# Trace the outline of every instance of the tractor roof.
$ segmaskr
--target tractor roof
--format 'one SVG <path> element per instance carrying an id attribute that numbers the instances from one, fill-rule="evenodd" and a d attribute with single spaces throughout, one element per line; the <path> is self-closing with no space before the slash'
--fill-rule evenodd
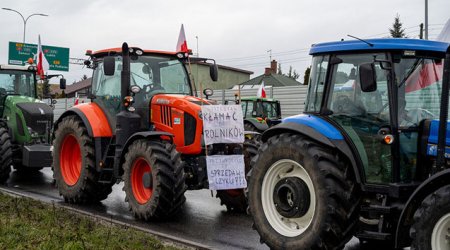
<path id="1" fill-rule="evenodd" d="M 108 48 L 110 49 L 105 49 L 93 52 L 92 55 L 92 56 L 96 57 L 100 57 L 105 56 L 112 52 L 119 53 L 123 52 L 122 51 L 122 48 Z M 151 50 L 143 50 L 144 54 L 155 54 L 172 55 L 174 56 L 178 53 L 174 52 L 165 51 Z M 129 48 L 133 48 L 135 47 L 131 47 Z"/>
<path id="2" fill-rule="evenodd" d="M 34 71 L 36 70 L 36 66 L 34 65 L 23 65 L 25 66 L 17 65 L 2 65 L 4 64 L 0 65 L 0 69 L 3 70 L 13 70 L 30 71 Z"/>
<path id="3" fill-rule="evenodd" d="M 369 51 L 402 50 L 411 50 L 430 51 L 441 52 L 445 53 L 450 44 L 449 43 L 434 41 L 414 39 L 394 38 L 387 38 L 383 39 L 369 39 L 365 40 L 367 43 L 357 40 L 342 41 L 322 43 L 312 45 L 310 51 L 310 55 L 325 53 L 339 52 L 352 51 Z M 374 46 L 370 46 L 368 43 L 372 44 Z"/>
<path id="4" fill-rule="evenodd" d="M 254 97 L 241 97 L 241 100 L 244 101 L 254 101 L 259 100 L 271 102 L 275 102 L 276 100 L 272 98 L 268 98 Z"/>

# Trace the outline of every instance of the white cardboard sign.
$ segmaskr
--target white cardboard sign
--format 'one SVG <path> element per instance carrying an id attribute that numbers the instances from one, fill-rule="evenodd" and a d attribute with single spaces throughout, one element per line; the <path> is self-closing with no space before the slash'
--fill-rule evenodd
<path id="1" fill-rule="evenodd" d="M 247 184 L 245 176 L 245 170 L 244 155 L 213 155 L 206 157 L 208 174 L 209 188 L 211 190 L 238 189 L 247 187 Z"/>
<path id="2" fill-rule="evenodd" d="M 244 143 L 244 133 L 243 118 L 242 109 L 240 105 L 202 105 L 202 110 L 203 128 L 205 144 L 208 145 L 216 143 Z"/>

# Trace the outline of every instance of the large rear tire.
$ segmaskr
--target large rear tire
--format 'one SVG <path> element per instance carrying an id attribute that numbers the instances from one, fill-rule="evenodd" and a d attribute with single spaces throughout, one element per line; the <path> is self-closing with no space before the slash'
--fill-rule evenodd
<path id="1" fill-rule="evenodd" d="M 216 197 L 220 199 L 221 205 L 226 205 L 227 211 L 232 212 L 246 212 L 248 207 L 248 202 L 246 194 L 247 193 L 245 189 L 233 189 L 229 190 L 218 190 L 216 196 Z M 251 159 L 258 153 L 258 149 L 261 143 L 254 137 L 250 139 L 246 139 L 243 145 L 243 149 L 245 168 L 245 175 L 251 170 Z"/>
<path id="2" fill-rule="evenodd" d="M 11 147 L 12 147 L 9 135 L 7 129 L 3 127 L 0 127 L 0 184 L 4 184 L 8 179 L 11 171 L 12 159 L 12 151 Z"/>
<path id="3" fill-rule="evenodd" d="M 271 138 L 261 146 L 258 154 L 252 161 L 252 173 L 249 183 L 249 204 L 255 227 L 261 237 L 262 242 L 275 249 L 341 249 L 352 236 L 358 219 L 359 193 L 354 181 L 354 174 L 346 162 L 334 151 L 320 145 L 300 135 L 285 133 Z"/>
<path id="4" fill-rule="evenodd" d="M 184 167 L 179 154 L 176 150 L 174 145 L 165 141 L 151 141 L 144 139 L 135 141 L 131 144 L 125 157 L 124 170 L 124 185 L 123 189 L 126 194 L 126 201 L 135 217 L 145 220 L 160 220 L 168 218 L 175 214 L 180 210 L 186 199 L 184 195 L 187 188 L 185 181 Z"/>
<path id="5" fill-rule="evenodd" d="M 106 199 L 108 195 L 112 192 L 112 188 L 113 182 L 107 184 L 98 182 L 100 174 L 95 167 L 95 153 L 93 139 L 88 135 L 87 130 L 82 121 L 75 116 L 67 116 L 59 123 L 55 133 L 53 156 L 53 175 L 60 193 L 68 203 L 94 203 Z"/>
<path id="6" fill-rule="evenodd" d="M 414 215 L 414 223 L 410 230 L 410 235 L 413 240 L 412 243 L 411 250 L 438 250 L 449 249 L 450 243 L 450 184 L 439 189 L 426 197 L 423 201 L 420 207 L 416 211 Z"/>

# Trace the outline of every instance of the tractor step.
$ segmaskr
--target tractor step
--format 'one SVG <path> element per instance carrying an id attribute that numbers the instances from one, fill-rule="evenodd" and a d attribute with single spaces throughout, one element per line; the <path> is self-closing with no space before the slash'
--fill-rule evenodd
<path id="1" fill-rule="evenodd" d="M 361 206 L 361 211 L 366 212 L 374 212 L 378 214 L 392 214 L 393 210 L 394 212 L 394 207 L 385 206 L 379 205 L 365 205 Z"/>
<path id="2" fill-rule="evenodd" d="M 114 169 L 112 168 L 103 168 L 100 173 L 100 176 L 98 180 L 99 183 L 108 184 L 113 182 L 114 176 Z"/>
<path id="3" fill-rule="evenodd" d="M 392 234 L 388 233 L 384 233 L 368 231 L 361 231 L 363 232 L 358 232 L 355 236 L 360 239 L 373 240 L 387 241 L 392 239 Z"/>

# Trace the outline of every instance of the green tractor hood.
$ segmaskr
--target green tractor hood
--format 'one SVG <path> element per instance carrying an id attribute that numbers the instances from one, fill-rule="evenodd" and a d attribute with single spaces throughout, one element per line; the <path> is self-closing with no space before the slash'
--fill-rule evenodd
<path id="1" fill-rule="evenodd" d="M 20 143 L 26 143 L 30 142 L 34 139 L 43 138 L 47 138 L 53 123 L 53 110 L 46 104 L 41 101 L 34 98 L 24 96 L 12 95 L 7 95 L 3 104 L 3 112 L 2 117 L 7 123 L 13 141 Z"/>

